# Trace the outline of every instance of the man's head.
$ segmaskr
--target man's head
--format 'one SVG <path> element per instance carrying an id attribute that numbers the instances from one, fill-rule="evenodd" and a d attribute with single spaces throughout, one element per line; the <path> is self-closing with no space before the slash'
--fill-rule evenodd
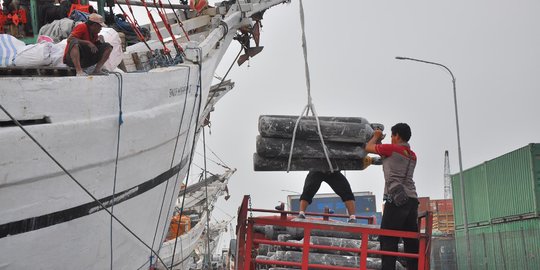
<path id="1" fill-rule="evenodd" d="M 91 31 L 96 34 L 100 32 L 102 27 L 106 27 L 106 25 L 104 22 L 104 18 L 100 15 L 96 13 L 91 13 L 93 14 L 90 14 L 87 22 L 86 22 L 90 30 Z"/>
<path id="2" fill-rule="evenodd" d="M 408 124 L 404 123 L 398 123 L 391 128 L 391 133 L 392 143 L 397 143 L 401 142 L 399 140 L 403 142 L 408 142 L 411 136 L 411 130 Z"/>

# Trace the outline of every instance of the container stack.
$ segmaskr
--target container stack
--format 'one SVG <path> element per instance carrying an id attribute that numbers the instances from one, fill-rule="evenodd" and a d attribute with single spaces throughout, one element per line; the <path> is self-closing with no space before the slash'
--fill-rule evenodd
<path id="1" fill-rule="evenodd" d="M 419 214 L 423 212 L 431 211 L 430 206 L 429 208 L 430 197 L 418 197 L 419 204 L 418 208 L 418 212 Z M 420 230 L 423 232 L 425 232 L 426 227 L 426 223 L 424 218 L 423 220 L 422 218 L 420 226 Z"/>
<path id="2" fill-rule="evenodd" d="M 371 139 L 375 128 L 383 130 L 384 126 L 380 124 L 371 124 L 366 119 L 359 117 L 319 117 L 320 129 L 333 169 L 344 170 L 362 170 L 371 164 L 378 164 L 380 160 L 368 157 L 364 149 L 365 144 Z M 258 129 L 260 134 L 257 138 L 257 151 L 254 155 L 254 171 L 287 171 L 289 156 L 296 123 L 298 116 L 272 115 L 264 115 L 259 117 Z M 296 132 L 290 170 L 297 171 L 315 170 L 320 171 L 329 171 L 329 165 L 319 135 L 317 122 L 315 117 L 306 117 L 300 119 Z"/>
<path id="3" fill-rule="evenodd" d="M 455 228 L 454 224 L 453 207 L 453 203 L 452 199 L 440 199 L 438 200 L 430 200 L 429 203 L 430 210 L 433 214 L 433 227 L 432 227 L 434 231 L 438 231 L 444 234 L 450 235 L 454 234 Z"/>
<path id="4" fill-rule="evenodd" d="M 459 267 L 465 269 L 468 262 L 467 249 L 470 253 L 472 269 L 536 269 L 540 263 L 540 211 L 540 144 L 530 144 L 524 147 L 478 165 L 463 172 L 465 207 L 466 205 L 468 232 L 464 231 L 463 207 L 461 203 L 461 191 L 459 174 L 452 175 L 452 182 L 456 229 L 455 236 Z M 466 243 L 471 243 L 468 250 Z"/>

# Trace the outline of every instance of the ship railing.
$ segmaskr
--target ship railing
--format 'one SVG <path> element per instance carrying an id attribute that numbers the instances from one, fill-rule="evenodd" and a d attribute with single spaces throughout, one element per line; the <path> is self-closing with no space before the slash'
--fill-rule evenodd
<path id="1" fill-rule="evenodd" d="M 373 224 L 375 220 L 374 217 L 358 217 L 358 219 L 364 219 L 368 221 L 367 225 L 338 222 L 328 222 L 329 217 L 347 218 L 347 215 L 319 213 L 306 213 L 307 216 L 321 216 L 322 220 L 312 219 L 306 220 L 292 219 L 299 212 L 288 211 L 256 209 L 247 206 L 250 198 L 246 195 L 238 213 L 237 236 L 237 245 L 236 270 L 253 270 L 262 265 L 271 265 L 295 267 L 303 270 L 312 269 L 333 269 L 338 270 L 367 269 L 367 261 L 368 255 L 384 255 L 417 259 L 419 270 L 430 270 L 430 264 L 432 216 L 432 212 L 423 212 L 418 215 L 418 225 L 423 219 L 426 225 L 423 232 L 413 232 L 382 229 Z M 415 239 L 419 239 L 419 253 L 412 253 L 396 252 L 368 249 L 369 236 L 385 236 Z M 313 230 L 328 231 L 336 231 L 358 235 L 361 241 L 360 248 L 354 248 L 311 244 L 311 234 Z M 359 267 L 350 267 L 309 263 L 310 249 L 355 253 L 359 256 Z M 303 242 L 286 242 L 266 239 L 254 231 L 255 225 L 260 226 L 267 225 L 303 229 Z M 262 244 L 276 246 L 301 248 L 302 254 L 301 262 L 295 261 L 269 260 L 256 258 L 256 248 Z M 256 217 L 251 216 L 255 213 L 272 213 L 280 215 Z"/>

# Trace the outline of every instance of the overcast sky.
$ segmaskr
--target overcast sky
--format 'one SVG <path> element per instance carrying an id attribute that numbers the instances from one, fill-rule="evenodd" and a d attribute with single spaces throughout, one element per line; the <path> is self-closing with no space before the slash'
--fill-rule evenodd
<path id="1" fill-rule="evenodd" d="M 432 65 L 395 60 L 395 56 L 403 56 L 441 63 L 450 68 L 456 77 L 459 118 L 464 170 L 533 142 L 540 143 L 539 105 L 540 97 L 540 1 L 475 1 L 408 1 L 304 0 L 308 54 L 313 102 L 319 116 L 360 116 L 385 125 L 388 129 L 397 122 L 407 122 L 412 128 L 411 146 L 418 156 L 415 179 L 419 196 L 428 196 L 434 199 L 443 198 L 444 151 L 449 149 L 451 173 L 458 173 L 457 141 L 451 77 L 444 69 Z M 301 192 L 306 172 L 253 172 L 253 157 L 259 115 L 272 114 L 299 115 L 307 102 L 298 0 L 290 4 L 277 6 L 266 12 L 261 37 L 264 50 L 247 64 L 233 68 L 228 77 L 236 83 L 235 88 L 220 101 L 212 115 L 212 134 L 207 136 L 207 144 L 226 164 L 239 170 L 229 183 L 231 200 L 218 204 L 218 208 L 235 216 L 243 194 L 250 194 L 255 208 L 272 208 L 292 193 L 280 190 Z M 366 171 L 347 171 L 346 175 L 354 191 L 372 191 L 377 197 L 377 210 L 381 212 L 383 183 L 382 167 L 371 166 Z M 239 44 L 233 43 L 216 74 L 222 77 L 239 50 Z M 319 193 L 333 192 L 324 183 Z"/>

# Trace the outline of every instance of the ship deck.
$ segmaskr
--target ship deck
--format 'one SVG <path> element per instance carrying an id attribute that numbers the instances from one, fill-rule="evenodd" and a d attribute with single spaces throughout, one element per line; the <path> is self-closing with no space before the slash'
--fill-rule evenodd
<path id="1" fill-rule="evenodd" d="M 67 67 L 38 66 L 12 66 L 8 67 L 0 67 L 0 76 L 75 76 L 76 72 L 75 68 Z"/>

